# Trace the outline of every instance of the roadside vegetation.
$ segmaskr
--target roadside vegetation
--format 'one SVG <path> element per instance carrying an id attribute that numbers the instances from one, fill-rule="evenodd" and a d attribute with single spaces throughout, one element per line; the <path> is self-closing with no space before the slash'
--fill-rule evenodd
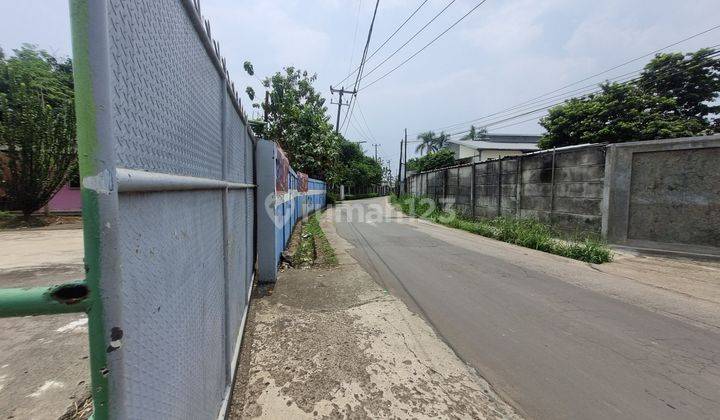
<path id="1" fill-rule="evenodd" d="M 298 244 L 292 256 L 292 264 L 295 267 L 310 266 L 336 266 L 338 263 L 337 258 L 333 249 L 320 226 L 319 219 L 320 212 L 316 212 L 300 225 L 300 235 Z"/>
<path id="2" fill-rule="evenodd" d="M 289 66 L 261 80 L 261 87 L 267 94 L 256 96 L 254 87 L 248 86 L 246 92 L 254 108 L 262 111 L 263 118 L 249 121 L 253 131 L 260 137 L 277 142 L 284 150 L 294 169 L 307 174 L 313 178 L 324 180 L 330 185 L 343 185 L 354 190 L 368 190 L 382 181 L 383 176 L 390 168 L 383 168 L 383 163 L 365 155 L 360 145 L 347 139 L 333 126 L 326 104 L 326 100 L 314 85 L 317 80 L 317 75 L 294 67 Z M 248 75 L 256 77 L 253 65 L 248 60 L 244 66 Z"/>
<path id="3" fill-rule="evenodd" d="M 540 123 L 546 130 L 538 144 L 541 149 L 588 143 L 639 141 L 711 134 L 720 131 L 720 107 L 716 100 L 720 91 L 720 60 L 715 49 L 706 48 L 690 53 L 665 53 L 656 55 L 644 68 L 639 76 L 626 82 L 601 83 L 599 92 L 572 99 L 550 109 Z"/>
<path id="4" fill-rule="evenodd" d="M 0 205 L 4 210 L 21 212 L 26 225 L 35 225 L 33 213 L 42 208 L 52 197 L 77 171 L 77 160 L 73 98 L 72 63 L 70 59 L 58 58 L 29 44 L 25 44 L 8 56 L 0 48 Z"/>
<path id="5" fill-rule="evenodd" d="M 392 195 L 391 202 L 399 209 L 410 216 L 419 217 L 450 227 L 521 246 L 575 259 L 585 262 L 599 264 L 611 261 L 612 257 L 610 249 L 601 241 L 588 235 L 579 237 L 574 240 L 566 240 L 549 225 L 530 219 L 520 219 L 505 217 L 497 217 L 492 219 L 472 220 L 445 212 L 433 205 L 428 198 L 405 195 L 399 197 Z"/>

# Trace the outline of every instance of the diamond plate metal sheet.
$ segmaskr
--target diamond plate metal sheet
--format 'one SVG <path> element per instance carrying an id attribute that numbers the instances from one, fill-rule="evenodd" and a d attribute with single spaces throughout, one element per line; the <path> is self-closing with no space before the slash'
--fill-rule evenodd
<path id="1" fill-rule="evenodd" d="M 254 218 L 255 190 L 249 189 L 224 191 L 220 189 L 134 193 L 113 191 L 105 200 L 111 203 L 117 193 L 118 222 L 107 226 L 108 238 L 117 234 L 116 265 L 105 268 L 104 278 L 117 280 L 102 285 L 106 331 L 122 331 L 122 345 L 108 353 L 110 415 L 114 418 L 193 419 L 217 418 L 230 383 L 228 375 L 253 279 L 255 257 Z M 202 42 L 206 35 L 197 31 L 181 0 L 107 0 L 107 19 L 110 86 L 111 134 L 102 136 L 101 143 L 113 146 L 115 167 L 202 178 L 220 179 L 247 184 L 254 183 L 253 140 L 234 105 L 222 77 Z"/>
<path id="2" fill-rule="evenodd" d="M 221 107 L 222 81 L 179 0 L 110 0 L 108 4 L 112 101 L 114 145 L 118 167 L 217 179 L 222 178 L 222 139 L 221 134 L 222 112 Z"/>
<path id="3" fill-rule="evenodd" d="M 227 285 L 228 297 L 227 302 L 229 331 L 231 335 L 228 340 L 229 346 L 229 354 L 232 354 L 247 300 L 247 276 L 252 274 L 246 270 L 248 262 L 248 253 L 253 251 L 248 246 L 248 231 L 252 226 L 248 226 L 247 199 L 248 192 L 244 190 L 230 190 L 228 194 L 228 274 Z"/>
<path id="4" fill-rule="evenodd" d="M 245 167 L 247 159 L 247 153 L 246 142 L 251 141 L 246 131 L 245 126 L 236 111 L 230 100 L 229 95 L 225 93 L 226 97 L 225 106 L 225 133 L 227 144 L 227 180 L 234 182 L 245 182 L 246 176 L 246 171 Z"/>
<path id="5" fill-rule="evenodd" d="M 165 418 L 188 419 L 211 418 L 218 410 L 225 387 L 224 328 L 224 295 L 222 209 L 221 191 L 186 191 L 178 192 L 121 194 L 119 199 L 120 221 L 119 239 L 122 281 L 118 288 L 121 317 L 114 326 L 123 330 L 123 342 L 121 348 L 109 354 L 113 413 L 115 418 Z"/>

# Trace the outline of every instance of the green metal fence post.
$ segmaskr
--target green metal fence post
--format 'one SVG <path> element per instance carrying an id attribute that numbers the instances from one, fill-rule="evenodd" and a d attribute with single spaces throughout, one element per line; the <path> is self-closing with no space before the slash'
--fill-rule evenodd
<path id="1" fill-rule="evenodd" d="M 100 24 L 106 17 L 107 4 L 105 0 L 70 0 L 73 58 L 73 67 L 79 164 L 82 183 L 84 241 L 86 270 L 86 283 L 90 293 L 88 308 L 88 320 L 91 380 L 91 390 L 93 401 L 93 419 L 104 420 L 109 417 L 108 378 L 106 347 L 101 290 L 101 263 L 102 245 L 101 238 L 102 230 L 98 192 L 86 187 L 86 179 L 98 175 L 103 164 L 102 148 L 98 140 L 95 94 L 96 85 L 108 84 L 106 80 L 95 80 L 100 69 L 93 68 L 94 62 L 91 58 L 91 38 L 96 47 L 107 40 L 107 28 Z"/>

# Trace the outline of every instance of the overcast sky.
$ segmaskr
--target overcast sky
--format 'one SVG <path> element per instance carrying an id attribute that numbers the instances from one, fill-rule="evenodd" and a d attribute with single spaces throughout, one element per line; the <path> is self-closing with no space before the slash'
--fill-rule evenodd
<path id="1" fill-rule="evenodd" d="M 441 128 L 496 112 L 591 75 L 719 24 L 717 0 L 674 1 L 670 0 L 489 0 L 435 43 L 388 77 L 358 93 L 359 105 L 345 133 L 350 140 L 366 141 L 365 150 L 372 155 L 372 143 L 380 143 L 379 153 L 396 171 L 400 140 L 405 127 L 413 138 L 420 131 Z M 359 63 L 375 0 L 202 0 L 202 9 L 211 26 L 237 86 L 252 86 L 262 95 L 260 81 L 245 74 L 241 68 L 245 59 L 253 62 L 257 76 L 264 77 L 290 64 L 318 74 L 317 88 L 330 99 L 329 86 L 340 81 Z M 25 0 L 21 2 L 3 1 L 0 11 L 0 47 L 7 51 L 26 41 L 58 55 L 71 54 L 67 0 Z M 479 0 L 456 0 L 435 22 L 383 66 L 367 77 L 361 85 L 371 82 L 407 58 L 477 4 Z M 381 0 L 370 49 L 380 45 L 422 1 L 418 0 Z M 366 66 L 366 73 L 403 43 L 451 0 L 429 0 L 416 15 Z M 720 44 L 720 30 L 715 30 L 671 49 L 685 51 Z M 489 132 L 540 134 L 542 130 L 535 120 Z M 580 84 L 576 88 L 641 68 L 647 58 Z M 468 128 L 464 125 L 446 128 L 450 133 Z M 494 126 L 501 127 L 538 114 Z M 336 108 L 329 109 L 334 122 Z M 501 115 L 482 122 L 501 120 Z M 352 84 L 352 79 L 345 82 L 346 88 Z"/>

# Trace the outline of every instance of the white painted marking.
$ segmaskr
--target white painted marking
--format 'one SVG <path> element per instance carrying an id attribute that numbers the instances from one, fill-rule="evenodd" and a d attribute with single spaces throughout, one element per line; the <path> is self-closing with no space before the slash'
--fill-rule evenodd
<path id="1" fill-rule="evenodd" d="M 83 317 L 83 318 L 73 321 L 63 326 L 62 326 L 55 331 L 59 332 L 65 332 L 72 331 L 83 328 L 88 323 L 88 319 L 87 317 Z"/>
<path id="2" fill-rule="evenodd" d="M 50 380 L 48 380 L 33 393 L 28 395 L 28 397 L 32 397 L 37 398 L 43 395 L 47 391 L 53 389 L 60 389 L 65 387 L 65 384 L 61 382 Z"/>

